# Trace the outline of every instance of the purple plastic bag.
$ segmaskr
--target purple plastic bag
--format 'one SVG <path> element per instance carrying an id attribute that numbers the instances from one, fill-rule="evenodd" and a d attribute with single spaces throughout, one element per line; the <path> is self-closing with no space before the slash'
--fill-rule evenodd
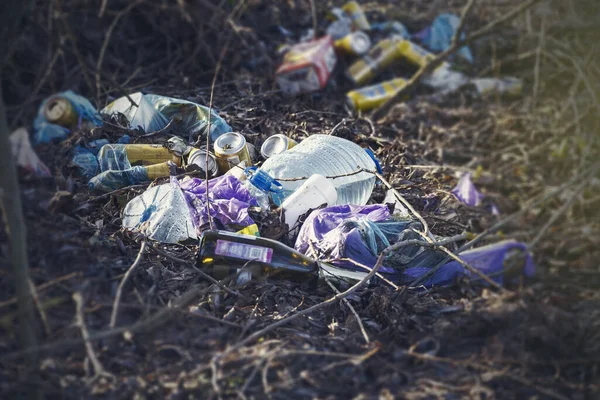
<path id="1" fill-rule="evenodd" d="M 525 244 L 511 240 L 500 242 L 474 249 L 465 251 L 459 254 L 459 258 L 471 266 L 485 274 L 498 284 L 504 284 L 504 278 L 503 274 L 505 258 L 509 252 L 515 250 L 524 252 L 525 262 L 523 274 L 529 277 L 534 275 L 535 271 L 535 266 Z M 459 278 L 464 276 L 474 280 L 481 280 L 478 276 L 468 270 L 456 261 L 451 261 L 443 266 L 435 275 L 423 284 L 425 287 L 438 286 L 443 286 L 451 284 Z M 429 268 L 418 267 L 420 268 L 409 268 L 404 271 L 406 282 L 410 282 L 427 272 Z"/>
<path id="2" fill-rule="evenodd" d="M 222 229 L 230 226 L 239 227 L 244 227 L 254 224 L 248 213 L 248 207 L 257 205 L 256 201 L 241 182 L 232 175 L 225 175 L 208 181 L 209 197 L 208 196 L 209 204 L 208 209 L 214 221 L 221 225 L 218 228 Z M 207 186 L 206 181 L 198 178 L 192 178 L 181 181 L 180 186 L 184 193 L 187 200 L 194 224 L 199 234 L 209 223 L 209 218 L 207 212 L 207 199 L 206 192 Z"/>
<path id="3" fill-rule="evenodd" d="M 477 206 L 482 200 L 485 196 L 480 192 L 479 192 L 471 180 L 471 173 L 466 173 L 461 176 L 456 186 L 451 192 L 456 196 L 458 200 L 465 204 L 469 206 Z"/>

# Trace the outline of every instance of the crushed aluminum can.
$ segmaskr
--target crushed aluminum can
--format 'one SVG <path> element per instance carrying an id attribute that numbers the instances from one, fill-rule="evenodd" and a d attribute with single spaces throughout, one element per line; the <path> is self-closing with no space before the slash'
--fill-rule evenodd
<path id="1" fill-rule="evenodd" d="M 261 147 L 261 155 L 266 159 L 274 155 L 279 154 L 294 147 L 298 143 L 290 138 L 282 134 L 277 134 L 267 138 Z"/>
<path id="2" fill-rule="evenodd" d="M 336 64 L 337 60 L 331 36 L 327 35 L 325 37 L 315 40 L 298 44 L 292 47 L 284 56 L 282 65 L 276 71 L 278 85 L 283 92 L 294 94 L 317 91 L 325 87 Z"/>
<path id="3" fill-rule="evenodd" d="M 235 132 L 229 132 L 218 137 L 214 144 L 214 151 L 219 169 L 220 173 L 224 173 L 244 160 L 248 166 L 252 163 L 245 138 L 242 134 Z"/>
<path id="4" fill-rule="evenodd" d="M 364 56 L 349 67 L 346 72 L 347 77 L 356 85 L 362 85 L 371 80 L 385 68 L 401 57 L 398 44 L 401 40 L 399 36 L 394 36 L 380 41 Z"/>
<path id="5" fill-rule="evenodd" d="M 354 110 L 363 111 L 367 111 L 376 108 L 384 103 L 393 96 L 406 85 L 407 81 L 401 78 L 396 78 L 391 80 L 386 81 L 373 85 L 354 90 L 347 93 L 347 102 Z"/>
<path id="6" fill-rule="evenodd" d="M 342 53 L 357 56 L 363 55 L 370 49 L 371 45 L 371 41 L 368 35 L 361 31 L 357 31 L 347 35 L 341 39 L 335 41 L 334 45 L 337 50 Z"/>
<path id="7" fill-rule="evenodd" d="M 46 103 L 43 111 L 45 117 L 50 123 L 66 127 L 73 127 L 77 125 L 79 117 L 71 102 L 67 98 L 60 96 L 56 96 L 49 99 Z"/>
<path id="8" fill-rule="evenodd" d="M 192 149 L 188 155 L 186 165 L 188 166 L 192 165 L 196 165 L 205 171 L 208 165 L 208 175 L 209 179 L 219 176 L 219 166 L 217 162 L 217 159 L 213 153 L 206 150 L 205 146 L 199 149 Z"/>
<path id="9" fill-rule="evenodd" d="M 358 2 L 354 1 L 347 2 L 342 8 L 350 17 L 354 27 L 358 30 L 370 30 L 371 27 L 362 8 Z"/>

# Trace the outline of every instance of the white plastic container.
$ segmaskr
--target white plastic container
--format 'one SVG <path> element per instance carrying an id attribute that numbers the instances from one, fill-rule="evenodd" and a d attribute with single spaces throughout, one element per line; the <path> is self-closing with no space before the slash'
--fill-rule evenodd
<path id="1" fill-rule="evenodd" d="M 318 174 L 313 174 L 309 179 L 284 201 L 281 207 L 285 216 L 285 222 L 291 230 L 297 222 L 300 216 L 304 214 L 310 209 L 314 209 L 324 204 L 331 205 L 335 204 L 337 197 L 337 193 L 334 184 L 323 176 Z"/>
<path id="2" fill-rule="evenodd" d="M 369 199 L 375 184 L 376 177 L 372 173 L 366 172 L 355 173 L 361 169 L 369 171 L 376 171 L 376 164 L 366 151 L 356 144 L 343 138 L 327 135 L 318 134 L 310 136 L 294 147 L 282 153 L 273 156 L 266 160 L 261 169 L 282 184 L 285 197 L 289 196 L 305 182 L 312 175 L 317 174 L 327 177 L 328 181 L 335 186 L 337 193 L 337 199 L 333 205 L 365 205 Z M 292 178 L 296 180 L 286 180 Z"/>

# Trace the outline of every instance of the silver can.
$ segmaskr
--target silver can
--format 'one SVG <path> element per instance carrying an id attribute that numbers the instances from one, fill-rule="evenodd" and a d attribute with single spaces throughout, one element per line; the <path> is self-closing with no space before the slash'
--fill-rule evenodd
<path id="1" fill-rule="evenodd" d="M 217 163 L 217 160 L 214 154 L 206 151 L 206 147 L 205 146 L 199 149 L 193 149 L 189 154 L 187 160 L 187 166 L 196 165 L 205 171 L 208 165 L 208 175 L 209 179 L 215 177 L 219 175 L 219 167 Z"/>
<path id="2" fill-rule="evenodd" d="M 237 132 L 230 132 L 222 135 L 217 138 L 214 144 L 214 152 L 216 157 L 220 172 L 224 173 L 244 160 L 248 166 L 252 164 L 245 137 L 241 134 Z"/>
<path id="3" fill-rule="evenodd" d="M 267 138 L 261 147 L 261 152 L 262 156 L 266 159 L 274 155 L 282 153 L 289 149 L 293 148 L 297 143 L 297 142 L 293 140 L 282 134 L 277 134 Z"/>

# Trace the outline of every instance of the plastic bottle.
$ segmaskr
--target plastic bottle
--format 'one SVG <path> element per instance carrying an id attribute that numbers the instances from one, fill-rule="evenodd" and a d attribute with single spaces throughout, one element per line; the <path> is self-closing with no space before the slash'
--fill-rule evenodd
<path id="1" fill-rule="evenodd" d="M 309 179 L 284 201 L 281 207 L 285 216 L 285 222 L 291 230 L 296 224 L 299 217 L 311 209 L 314 209 L 324 204 L 329 205 L 335 204 L 337 197 L 337 193 L 335 187 L 332 182 L 328 180 L 323 175 L 314 174 Z"/>
<path id="2" fill-rule="evenodd" d="M 345 139 L 327 135 L 312 135 L 288 151 L 273 156 L 264 163 L 261 170 L 278 180 L 283 186 L 283 198 L 288 197 L 310 177 L 315 174 L 323 175 L 335 186 L 337 194 L 337 200 L 334 205 L 342 204 L 365 205 L 370 198 L 376 179 L 372 173 L 366 172 L 354 173 L 362 169 L 375 172 L 376 166 L 372 158 L 358 145 Z M 333 179 L 328 177 L 346 175 Z M 305 178 L 294 180 L 285 180 L 291 178 Z"/>

